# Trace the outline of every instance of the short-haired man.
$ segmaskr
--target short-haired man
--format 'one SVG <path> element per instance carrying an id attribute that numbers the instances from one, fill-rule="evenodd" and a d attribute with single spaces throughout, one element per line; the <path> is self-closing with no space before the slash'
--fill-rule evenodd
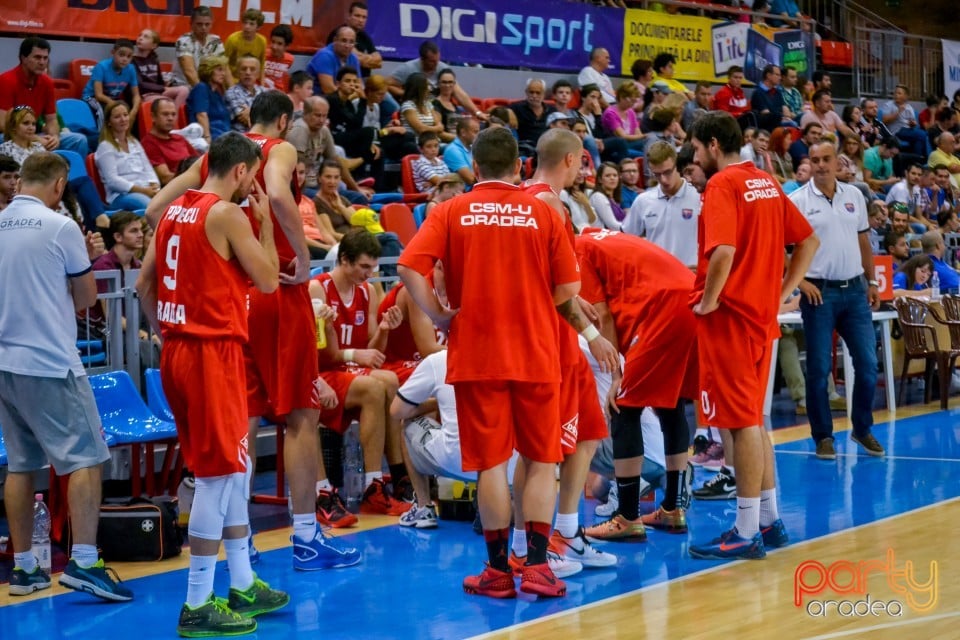
<path id="1" fill-rule="evenodd" d="M 782 124 L 795 125 L 785 104 L 783 93 L 780 88 L 782 76 L 781 69 L 777 65 L 769 64 L 763 68 L 761 82 L 752 93 L 751 100 L 751 107 L 757 118 L 759 128 L 771 131 Z"/>
<path id="2" fill-rule="evenodd" d="M 358 192 L 359 188 L 350 172 L 347 160 L 338 156 L 333 136 L 327 126 L 330 107 L 326 99 L 319 96 L 311 96 L 303 101 L 303 117 L 295 121 L 285 137 L 297 149 L 298 159 L 305 163 L 307 173 L 303 191 L 312 198 L 319 188 L 318 179 L 321 167 L 326 160 L 334 160 L 341 164 L 341 178 L 348 189 Z"/>
<path id="3" fill-rule="evenodd" d="M 909 102 L 909 89 L 904 85 L 896 85 L 893 94 L 893 99 L 884 104 L 881 113 L 881 118 L 891 133 L 906 144 L 911 153 L 926 158 L 931 152 L 930 143 L 925 131 L 917 125 L 916 113 L 913 107 Z"/>
<path id="4" fill-rule="evenodd" d="M 178 110 L 175 104 L 170 98 L 160 97 L 151 102 L 151 113 L 153 121 L 150 131 L 144 136 L 141 142 L 145 152 L 156 172 L 161 184 L 166 185 L 176 176 L 183 161 L 199 155 L 196 149 L 183 136 L 171 132 L 176 128 Z"/>
<path id="5" fill-rule="evenodd" d="M 920 238 L 922 252 L 930 256 L 935 270 L 939 277 L 941 291 L 948 293 L 957 293 L 960 286 L 960 276 L 957 271 L 943 260 L 946 250 L 942 234 L 937 230 L 931 230 L 924 233 Z"/>
<path id="6" fill-rule="evenodd" d="M 688 183 L 695 188 L 698 193 L 702 194 L 705 189 L 707 181 L 707 177 L 701 166 L 695 161 L 695 151 L 692 145 L 688 142 L 682 146 L 677 155 L 677 169 Z"/>
<path id="7" fill-rule="evenodd" d="M 209 7 L 198 5 L 192 11 L 190 21 L 191 31 L 179 37 L 175 43 L 175 53 L 178 64 L 175 72 L 178 80 L 192 87 L 201 82 L 198 73 L 200 63 L 203 58 L 218 56 L 225 56 L 225 47 L 219 36 L 211 33 L 213 22 L 213 14 Z M 228 66 L 227 71 L 227 85 L 232 84 L 233 80 Z"/>
<path id="8" fill-rule="evenodd" d="M 796 86 L 798 82 L 798 75 L 795 68 L 788 65 L 783 68 L 782 79 L 782 93 L 784 104 L 786 108 L 785 113 L 789 115 L 789 119 L 795 122 L 799 122 L 803 114 L 803 98 Z"/>
<path id="9" fill-rule="evenodd" d="M 639 166 L 636 159 L 632 158 L 625 158 L 619 162 L 621 182 L 621 205 L 625 210 L 629 210 L 637 198 L 644 190 L 643 186 L 640 181 L 640 173 Z"/>
<path id="10" fill-rule="evenodd" d="M 74 151 L 85 158 L 89 152 L 86 136 L 78 132 L 61 131 L 58 122 L 53 81 L 48 74 L 51 45 L 46 39 L 30 35 L 22 41 L 19 48 L 19 65 L 0 75 L 0 129 L 5 128 L 10 111 L 16 107 L 23 105 L 31 108 L 39 120 L 42 115 L 44 123 L 42 130 L 38 130 L 35 141 L 40 143 L 48 152 L 58 149 Z"/>
<path id="11" fill-rule="evenodd" d="M 800 121 L 800 126 L 805 128 L 808 124 L 815 123 L 820 124 L 824 132 L 836 133 L 845 137 L 857 137 L 855 133 L 845 124 L 840 116 L 833 110 L 832 93 L 828 90 L 822 89 L 815 92 L 812 98 L 812 109 L 804 114 Z"/>
<path id="12" fill-rule="evenodd" d="M 880 141 L 892 136 L 889 130 L 879 116 L 879 108 L 878 103 L 875 99 L 865 98 L 861 104 L 862 115 L 859 129 L 864 142 L 870 147 L 876 146 Z"/>
<path id="13" fill-rule="evenodd" d="M 639 236 L 643 236 L 672 255 L 688 268 L 695 269 L 697 260 L 699 218 L 701 209 L 701 198 L 697 190 L 686 181 L 677 169 L 677 154 L 673 146 L 660 140 L 652 145 L 645 159 L 658 184 L 640 194 L 628 212 L 623 223 L 623 231 Z"/>
<path id="14" fill-rule="evenodd" d="M 822 125 L 818 122 L 811 122 L 803 126 L 802 136 L 791 144 L 788 150 L 790 156 L 793 163 L 794 172 L 798 169 L 802 160 L 808 156 L 808 148 L 819 141 L 824 131 Z"/>
<path id="15" fill-rule="evenodd" d="M 446 148 L 443 153 L 443 160 L 451 171 L 457 173 L 466 185 L 473 185 L 476 181 L 473 164 L 472 146 L 480 131 L 479 121 L 468 117 L 459 119 L 456 126 L 456 137 Z"/>
<path id="16" fill-rule="evenodd" d="M 361 73 L 363 78 L 370 76 L 372 70 L 381 68 L 383 60 L 372 39 L 365 29 L 368 17 L 368 7 L 365 2 L 355 1 L 349 5 L 346 21 L 342 26 L 348 26 L 354 30 L 356 39 L 353 52 L 361 64 Z M 326 43 L 331 44 L 336 38 L 339 26 L 329 33 Z"/>
<path id="17" fill-rule="evenodd" d="M 890 135 L 881 139 L 878 145 L 865 149 L 863 156 L 863 169 L 864 179 L 874 193 L 883 193 L 900 180 L 894 175 L 893 158 L 898 155 L 900 150 L 898 139 Z"/>
<path id="18" fill-rule="evenodd" d="M 742 67 L 734 65 L 728 71 L 728 82 L 718 90 L 714 97 L 714 109 L 726 112 L 738 120 L 750 111 L 750 104 L 742 88 L 744 73 Z"/>
<path id="19" fill-rule="evenodd" d="M 575 116 L 575 110 L 568 107 L 573 98 L 573 86 L 568 80 L 560 79 L 555 82 L 552 86 L 550 92 L 554 102 L 556 110 L 566 116 Z"/>
<path id="20" fill-rule="evenodd" d="M 910 258 L 910 246 L 906 239 L 905 233 L 891 229 L 883 238 L 882 244 L 887 254 L 893 258 L 893 268 L 896 272 L 904 262 Z"/>
<path id="21" fill-rule="evenodd" d="M 517 131 L 522 154 L 528 156 L 533 155 L 538 139 L 548 129 L 547 118 L 556 111 L 555 107 L 544 102 L 546 87 L 545 83 L 542 79 L 531 78 L 526 81 L 525 94 L 525 100 L 512 103 L 508 106 L 517 117 L 518 126 Z"/>
<path id="22" fill-rule="evenodd" d="M 954 154 L 956 149 L 957 144 L 956 137 L 949 131 L 945 131 L 936 138 L 936 149 L 928 156 L 927 165 L 931 167 L 936 171 L 942 167 L 948 172 L 949 181 L 954 187 L 958 187 L 960 171 L 960 162 Z"/>
<path id="23" fill-rule="evenodd" d="M 15 564 L 9 580 L 10 596 L 24 596 L 51 586 L 50 576 L 40 568 L 31 548 L 33 525 L 34 475 L 49 462 L 58 476 L 68 475 L 69 511 L 73 541 L 68 564 L 60 579 L 60 585 L 113 601 L 132 601 L 133 595 L 98 558 L 96 542 L 102 484 L 101 465 L 110 458 L 102 433 L 95 400 L 76 347 L 77 332 L 72 312 L 94 305 L 97 293 L 90 263 L 93 233 L 85 239 L 76 223 L 51 209 L 58 206 L 67 182 L 68 164 L 56 154 L 42 152 L 29 155 L 21 168 L 21 191 L 3 211 L 4 226 L 0 232 L 0 277 L 5 294 L 31 300 L 30 304 L 5 304 L 0 312 L 0 422 L 9 458 L 4 497 Z"/>
<path id="24" fill-rule="evenodd" d="M 922 169 L 920 165 L 911 163 L 907 168 L 905 177 L 891 186 L 885 198 L 886 204 L 899 203 L 907 206 L 910 216 L 910 221 L 916 232 L 921 233 L 933 224 L 923 214 L 921 200 L 921 185 Z"/>
<path id="25" fill-rule="evenodd" d="M 763 428 L 762 414 L 773 339 L 780 333 L 777 318 L 780 305 L 798 285 L 819 243 L 809 224 L 784 195 L 773 177 L 739 161 L 741 131 L 735 120 L 727 114 L 712 112 L 699 119 L 690 133 L 698 162 L 711 177 L 704 194 L 694 312 L 698 316 L 700 397 L 699 422 L 730 431 L 733 436 L 738 507 L 735 526 L 710 543 L 690 546 L 690 555 L 699 558 L 764 558 L 766 546 L 786 545 L 787 535 L 777 512 L 772 443 Z M 793 255 L 782 281 L 772 274 L 784 274 L 784 247 L 795 244 Z"/>
<path id="26" fill-rule="evenodd" d="M 712 84 L 707 81 L 698 81 L 695 88 L 693 99 L 687 101 L 682 112 L 682 125 L 685 130 L 689 128 L 696 119 L 706 112 L 712 109 L 713 98 L 712 93 Z"/>
<path id="27" fill-rule="evenodd" d="M 948 165 L 942 164 L 937 164 L 933 166 L 933 171 L 936 190 L 937 208 L 957 210 L 960 199 L 957 189 L 953 182 L 954 175 Z"/>
<path id="28" fill-rule="evenodd" d="M 594 85 L 600 92 L 600 107 L 605 108 L 616 103 L 615 92 L 612 81 L 606 72 L 610 65 L 611 58 L 608 50 L 602 47 L 595 47 L 590 51 L 589 64 L 579 71 L 577 82 L 582 91 L 586 85 Z"/>
<path id="29" fill-rule="evenodd" d="M 910 216 L 908 207 L 904 204 L 896 202 L 889 207 L 891 214 L 891 230 L 905 235 L 911 233 L 910 222 Z"/>
<path id="30" fill-rule="evenodd" d="M 307 70 L 314 79 L 314 95 L 326 95 L 334 92 L 336 88 L 335 79 L 339 70 L 345 67 L 355 70 L 356 74 L 360 77 L 361 65 L 357 56 L 353 53 L 356 42 L 356 32 L 350 27 L 345 25 L 336 29 L 333 41 L 325 47 L 317 51 L 307 66 Z"/>
<path id="31" fill-rule="evenodd" d="M 0 155 L 0 211 L 6 208 L 16 195 L 18 186 L 20 165 L 10 156 Z"/>
<path id="32" fill-rule="evenodd" d="M 403 98 L 405 81 L 413 73 L 422 73 L 426 76 L 431 90 L 435 95 L 438 91 L 439 73 L 451 67 L 440 60 L 440 49 L 434 41 L 426 40 L 419 46 L 418 58 L 399 64 L 387 78 L 388 91 L 395 99 L 399 100 Z M 477 107 L 463 88 L 457 83 L 453 89 L 454 97 L 464 110 L 466 114 L 470 114 L 475 118 L 485 119 L 486 115 Z"/>
<path id="33" fill-rule="evenodd" d="M 264 62 L 263 77 L 263 86 L 268 89 L 276 89 L 285 93 L 289 91 L 290 85 L 290 70 L 294 62 L 294 56 L 286 50 L 293 43 L 294 35 L 291 26 L 283 23 L 273 27 L 270 33 L 270 42 Z"/>
<path id="34" fill-rule="evenodd" d="M 258 84 L 260 73 L 260 63 L 254 56 L 246 55 L 239 60 L 236 67 L 237 83 L 227 89 L 224 95 L 224 99 L 230 112 L 232 128 L 241 133 L 249 131 L 251 126 L 250 109 L 255 98 L 265 91 L 264 87 Z"/>
<path id="35" fill-rule="evenodd" d="M 824 90 L 830 91 L 832 87 L 832 80 L 828 72 L 821 69 L 818 69 L 813 72 L 811 76 L 811 81 L 813 82 L 815 91 Z"/>
<path id="36" fill-rule="evenodd" d="M 580 286 L 576 260 L 558 215 L 547 205 L 510 184 L 521 168 L 518 149 L 511 131 L 497 126 L 479 134 L 473 150 L 480 181 L 471 192 L 435 208 L 400 257 L 399 275 L 413 298 L 440 328 L 450 326 L 448 381 L 455 386 L 464 469 L 479 471 L 479 508 L 490 563 L 479 576 L 467 576 L 463 585 L 465 592 L 502 598 L 516 597 L 515 581 L 508 562 L 511 509 L 506 469 L 514 448 L 525 460 L 526 480 L 523 502 L 528 544 L 527 561 L 521 570 L 521 591 L 549 597 L 564 596 L 567 586 L 553 575 L 546 560 L 554 505 L 555 464 L 562 460 L 559 402 L 560 373 L 557 307 L 568 311 Z M 425 276 L 438 260 L 443 262 L 450 307 L 441 306 Z M 479 211 L 494 201 L 502 213 L 498 216 L 469 213 L 472 205 Z M 468 249 L 482 245 L 483 252 Z M 509 218 L 510 226 L 500 224 Z"/>

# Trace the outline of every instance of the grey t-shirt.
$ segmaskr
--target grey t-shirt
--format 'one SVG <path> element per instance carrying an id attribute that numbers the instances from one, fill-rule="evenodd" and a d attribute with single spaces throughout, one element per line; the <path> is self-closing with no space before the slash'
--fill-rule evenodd
<path id="1" fill-rule="evenodd" d="M 402 63 L 397 66 L 391 74 L 391 77 L 398 81 L 402 86 L 408 77 L 414 73 L 424 73 L 422 66 L 421 60 L 419 58 Z M 426 74 L 430 88 L 435 93 L 437 89 L 439 73 L 451 67 L 440 61 L 432 73 Z"/>

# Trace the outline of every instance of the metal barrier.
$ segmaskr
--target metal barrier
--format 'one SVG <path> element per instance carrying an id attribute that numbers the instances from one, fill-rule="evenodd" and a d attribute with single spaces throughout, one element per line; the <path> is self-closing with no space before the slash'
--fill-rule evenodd
<path id="1" fill-rule="evenodd" d="M 854 47 L 855 93 L 862 97 L 890 98 L 896 85 L 903 84 L 909 88 L 913 100 L 920 100 L 927 94 L 942 95 L 944 90 L 942 45 L 940 39 L 909 35 L 899 31 L 858 26 L 854 30 Z"/>

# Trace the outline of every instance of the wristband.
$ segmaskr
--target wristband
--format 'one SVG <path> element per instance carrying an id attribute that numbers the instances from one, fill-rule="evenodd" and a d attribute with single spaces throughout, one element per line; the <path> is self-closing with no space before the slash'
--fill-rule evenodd
<path id="1" fill-rule="evenodd" d="M 592 342 L 595 339 L 600 336 L 600 332 L 598 330 L 594 325 L 590 324 L 580 333 L 588 342 Z"/>
<path id="2" fill-rule="evenodd" d="M 869 279 L 868 284 L 871 287 L 875 287 L 879 288 L 879 283 L 875 280 L 870 280 Z"/>
<path id="3" fill-rule="evenodd" d="M 343 354 L 343 362 L 354 362 L 355 353 L 355 349 L 347 349 L 342 352 Z"/>

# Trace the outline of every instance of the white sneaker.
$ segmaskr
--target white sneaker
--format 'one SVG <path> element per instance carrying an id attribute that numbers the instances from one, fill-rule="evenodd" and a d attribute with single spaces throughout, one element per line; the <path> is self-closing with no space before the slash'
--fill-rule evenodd
<path id="1" fill-rule="evenodd" d="M 608 518 L 619 509 L 618 489 L 615 480 L 611 485 L 606 503 L 599 504 L 595 509 L 595 514 L 601 517 Z"/>
<path id="2" fill-rule="evenodd" d="M 555 529 L 550 540 L 550 546 L 568 560 L 576 561 L 587 568 L 597 568 L 610 567 L 617 564 L 617 557 L 612 554 L 600 551 L 589 542 L 585 535 L 584 529 L 581 525 L 573 538 L 566 538 Z"/>
<path id="3" fill-rule="evenodd" d="M 557 578 L 565 578 L 580 573 L 583 569 L 583 565 L 579 562 L 566 558 L 555 552 L 548 549 L 547 554 L 547 562 L 549 567 Z"/>
<path id="4" fill-rule="evenodd" d="M 422 507 L 413 507 L 400 516 L 399 521 L 399 526 L 419 528 L 421 529 L 428 528 L 437 528 L 438 522 L 435 506 L 431 503 Z"/>

